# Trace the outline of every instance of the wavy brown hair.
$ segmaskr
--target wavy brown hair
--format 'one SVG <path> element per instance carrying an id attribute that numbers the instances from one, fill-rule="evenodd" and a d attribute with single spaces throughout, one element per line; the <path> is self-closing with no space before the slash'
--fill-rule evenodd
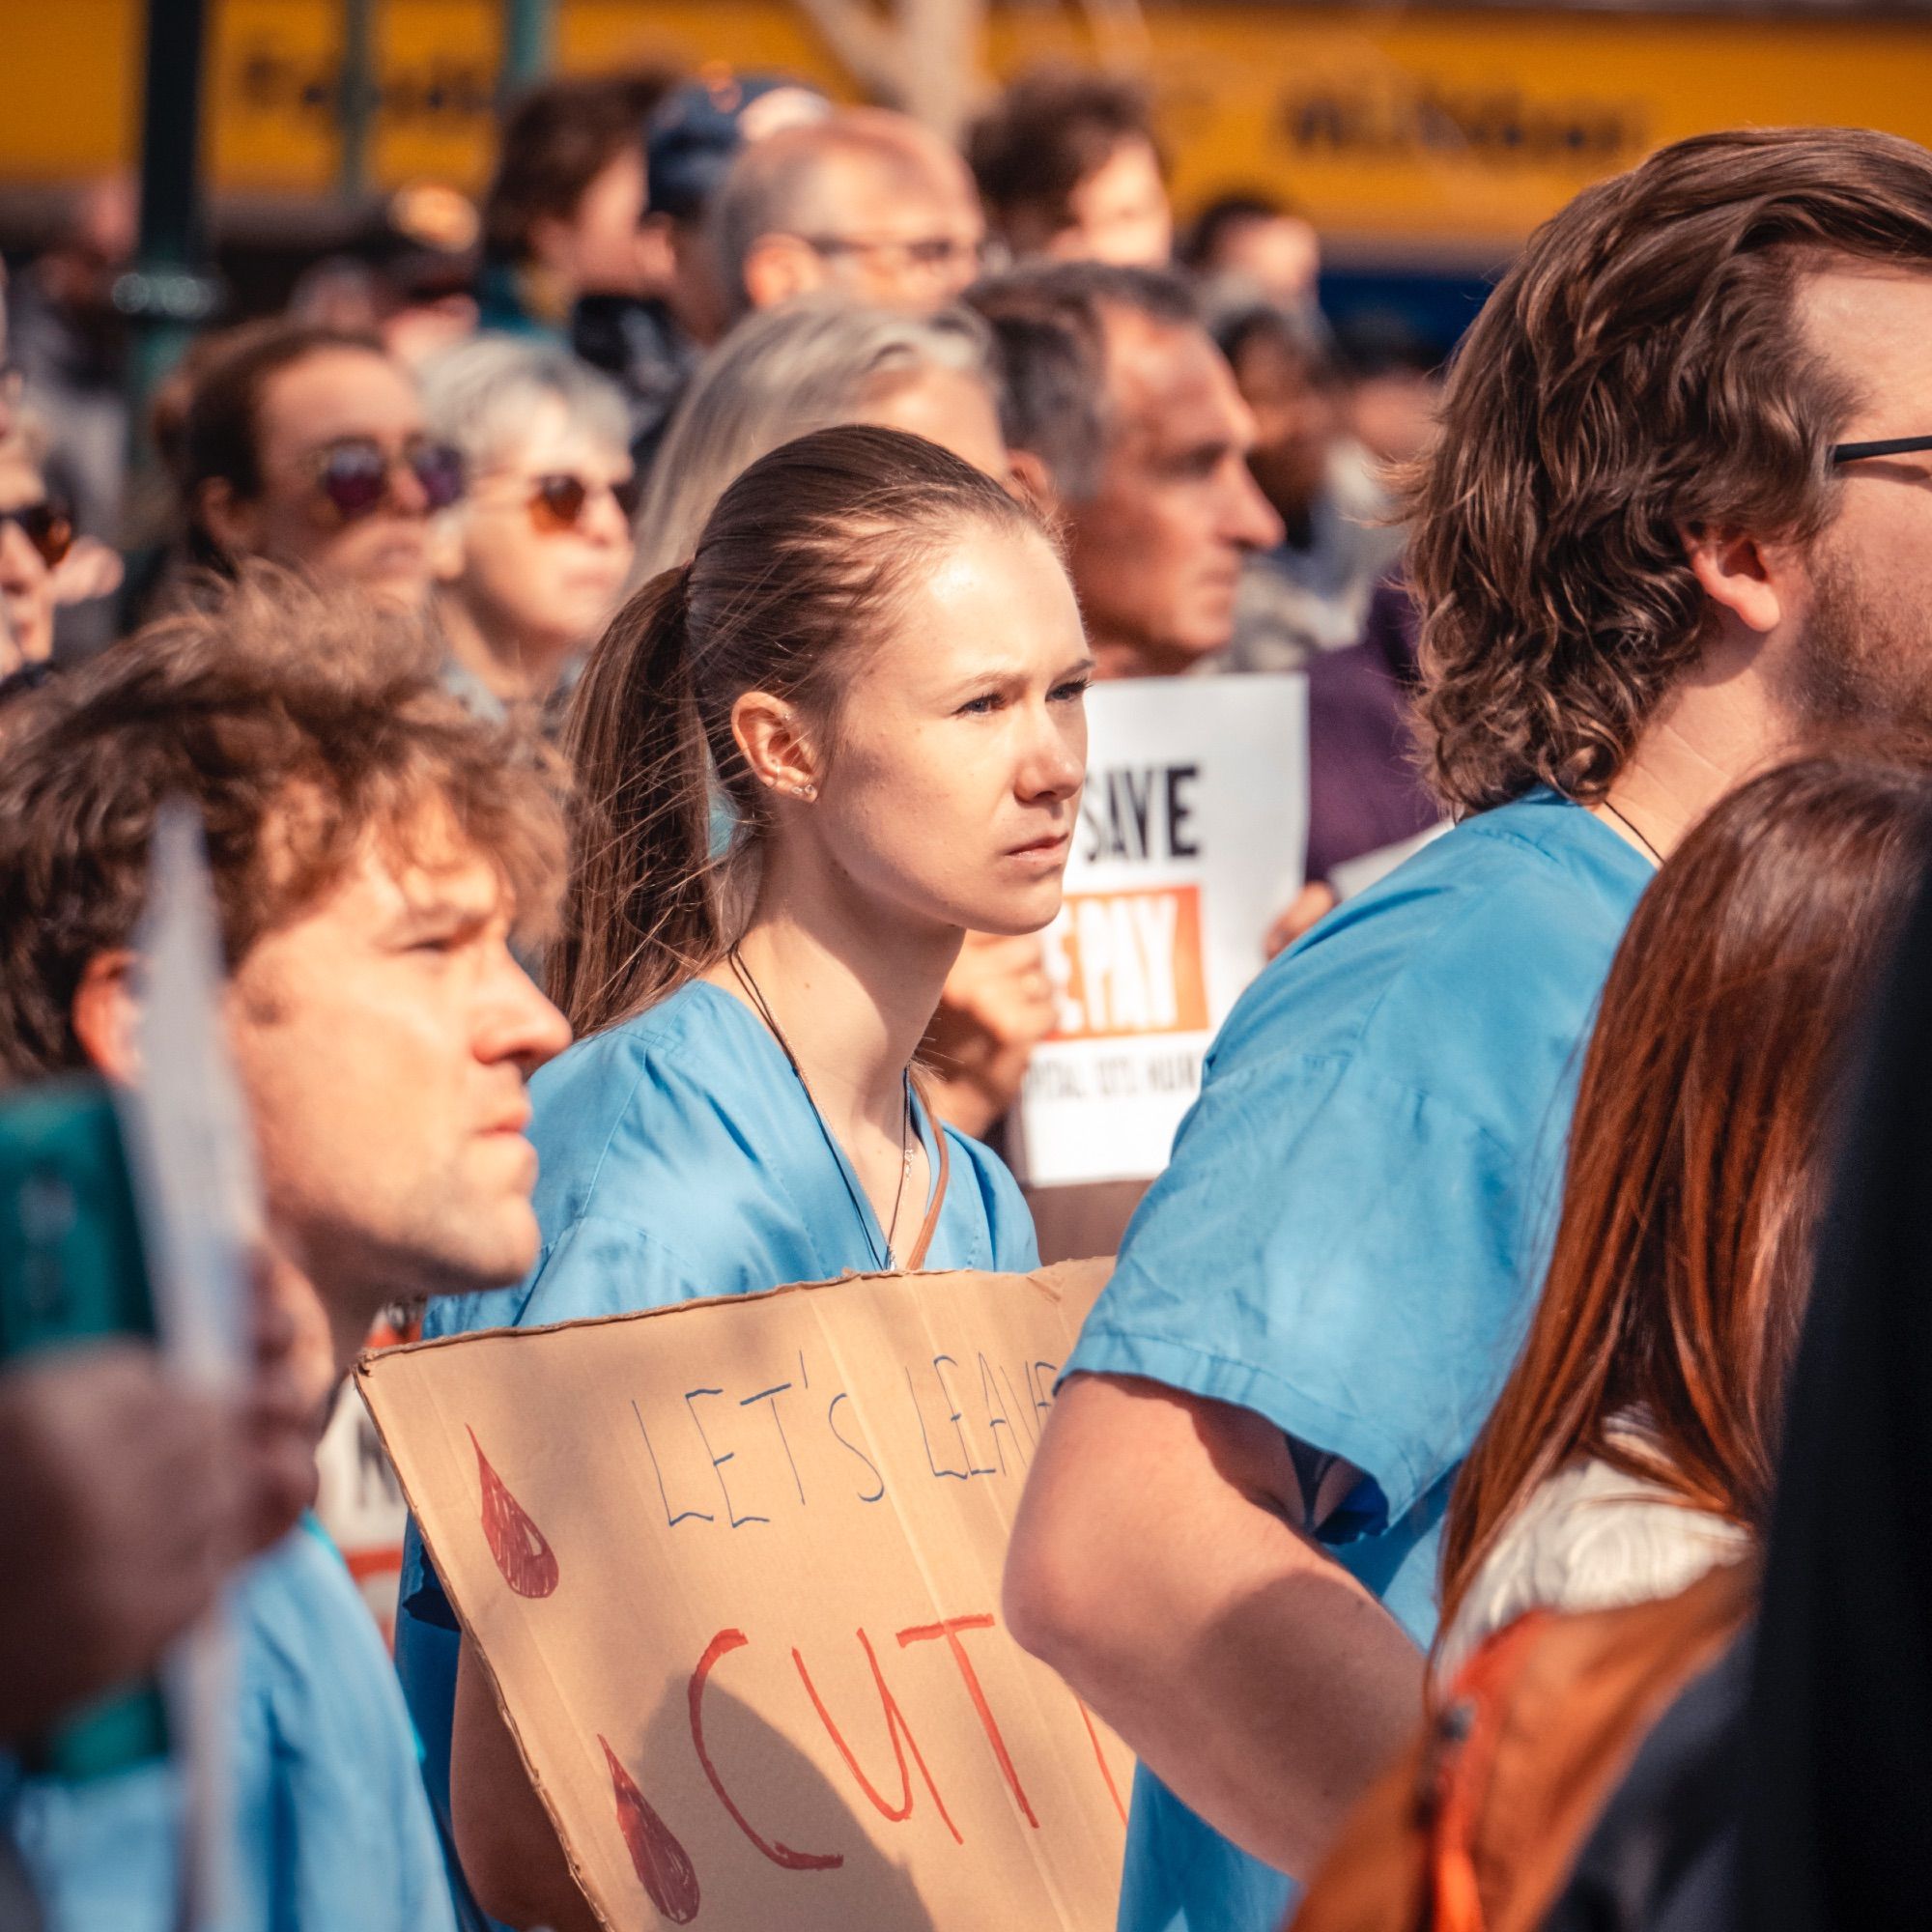
<path id="1" fill-rule="evenodd" d="M 1582 800 L 1604 793 L 1662 698 L 1700 650 L 1707 607 L 1685 554 L 1685 530 L 1739 527 L 1766 540 L 1807 542 L 1832 519 L 1836 499 L 1828 452 L 1858 400 L 1852 380 L 1800 334 L 1793 304 L 1805 270 L 1843 260 L 1932 272 L 1932 154 L 1906 140 L 1864 129 L 1803 128 L 1719 132 L 1667 146 L 1633 171 L 1585 190 L 1538 232 L 1498 286 L 1458 352 L 1443 398 L 1439 442 L 1409 480 L 1410 579 L 1423 611 L 1418 719 L 1428 780 L 1451 809 L 1478 811 L 1544 783 Z"/>
<path id="2" fill-rule="evenodd" d="M 71 1024 L 72 1002 L 91 959 L 130 945 L 145 902 L 150 845 L 159 806 L 170 796 L 188 801 L 205 830 L 226 960 L 232 971 L 258 940 L 312 910 L 372 846 L 400 865 L 437 857 L 447 834 L 491 862 L 509 896 L 520 936 L 534 943 L 545 934 L 562 883 L 565 857 L 561 766 L 519 726 L 482 722 L 441 687 L 443 642 L 424 621 L 369 598 L 351 584 L 322 583 L 255 560 L 233 582 L 199 582 L 179 611 L 0 710 L 0 1083 L 82 1067 L 86 1060 Z"/>
<path id="3" fill-rule="evenodd" d="M 1640 903 L 1612 965 L 1585 1063 L 1573 1123 L 1562 1211 L 1547 1283 L 1520 1357 L 1455 1486 L 1442 1544 L 1442 1629 L 1447 1630 L 1498 1534 L 1538 1485 L 1573 1459 L 1593 1458 L 1663 1486 L 1686 1504 L 1762 1532 L 1771 1494 L 1786 1379 L 1809 1291 L 1816 1225 L 1830 1176 L 1830 1130 L 1849 1042 L 1891 935 L 1932 859 L 1932 760 L 1909 756 L 1809 757 L 1752 780 L 1716 808 L 1666 863 Z"/>

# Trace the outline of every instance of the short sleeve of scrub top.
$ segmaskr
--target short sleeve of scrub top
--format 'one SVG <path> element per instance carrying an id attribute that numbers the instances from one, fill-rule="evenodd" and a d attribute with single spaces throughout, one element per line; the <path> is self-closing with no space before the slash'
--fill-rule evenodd
<path id="1" fill-rule="evenodd" d="M 741 1000 L 697 980 L 633 1020 L 577 1043 L 533 1077 L 531 1135 L 541 1165 L 534 1200 L 543 1240 L 533 1272 L 514 1289 L 432 1300 L 424 1321 L 426 1336 L 560 1322 L 878 1268 L 886 1240 L 850 1167 L 825 1137 L 810 1099 L 769 1031 Z M 1039 1264 L 1031 1217 L 1015 1180 L 992 1151 L 932 1122 L 921 1106 L 915 1116 L 933 1176 L 938 1172 L 936 1131 L 946 1132 L 951 1174 L 925 1266 L 1028 1272 Z M 457 1646 L 456 1622 L 412 1523 L 406 1541 L 397 1633 L 397 1662 L 424 1747 L 432 1800 L 446 1806 Z M 929 1204 L 906 1203 L 897 1238 L 908 1246 Z"/>
<path id="2" fill-rule="evenodd" d="M 1205 1066 L 1203 1094 L 1179 1132 L 1172 1161 L 1128 1229 L 1119 1264 L 1064 1372 L 1134 1376 L 1261 1413 L 1299 1444 L 1346 1458 L 1369 1482 L 1348 1516 L 1354 1537 L 1334 1552 L 1423 1643 L 1433 1631 L 1435 1557 L 1449 1479 L 1492 1404 L 1520 1340 L 1552 1231 L 1569 1117 L 1597 997 L 1652 865 L 1587 811 L 1541 790 L 1446 834 L 1266 969 L 1226 1022 Z M 1228 1845 L 1144 1773 L 1137 1781 L 1121 1927 L 1272 1932 L 1291 1899 L 1290 1882 Z"/>
<path id="3" fill-rule="evenodd" d="M 243 1572 L 233 1594 L 237 1665 L 233 1782 L 236 1855 L 229 1899 L 208 1932 L 454 1932 L 455 1920 L 443 1854 L 420 1777 L 416 1743 L 379 1632 L 340 1557 L 316 1530 L 301 1527 Z M 156 1765 L 83 1783 L 27 1779 L 17 1803 L 14 1830 L 53 1932 L 174 1932 L 185 1809 L 180 1776 L 171 1765 Z"/>

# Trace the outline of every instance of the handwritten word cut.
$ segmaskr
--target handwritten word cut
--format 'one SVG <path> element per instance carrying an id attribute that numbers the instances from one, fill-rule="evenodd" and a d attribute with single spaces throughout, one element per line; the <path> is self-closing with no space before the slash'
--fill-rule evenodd
<path id="1" fill-rule="evenodd" d="M 870 1634 L 862 1626 L 856 1633 L 880 1707 L 897 1780 L 897 1798 L 890 1799 L 864 1768 L 847 1728 L 828 1706 L 800 1646 L 790 1645 L 789 1657 L 810 1707 L 854 1788 L 877 1815 L 893 1825 L 907 1825 L 916 1815 L 915 1767 L 936 1822 L 956 1846 L 967 1844 L 897 1692 L 889 1681 Z M 829 1872 L 844 1866 L 845 1848 L 795 1848 L 754 1818 L 755 1800 L 740 1792 L 718 1762 L 706 1730 L 706 1698 L 724 1661 L 754 1646 L 742 1629 L 725 1628 L 715 1634 L 687 1681 L 686 1695 L 690 1742 L 695 1760 L 718 1804 L 740 1836 L 765 1861 L 785 1872 Z M 638 1877 L 660 1915 L 679 1924 L 698 1918 L 702 1880 L 688 1852 L 645 1797 L 637 1779 L 600 1735 L 612 1780 L 620 1828 Z M 996 1775 L 1030 1831 L 1042 1828 L 1007 1730 L 1002 1725 L 964 1639 L 999 1628 L 991 1612 L 979 1612 L 898 1629 L 893 1640 L 901 1652 L 934 1642 L 950 1660 L 985 1749 L 977 1776 Z M 1068 1692 L 1067 1722 L 1077 1716 L 1086 1732 L 1097 1779 L 1123 1823 L 1124 1804 L 1090 1712 Z M 933 1728 L 955 1747 L 946 1768 L 949 1776 L 962 1782 L 977 1775 L 968 1754 L 956 1748 L 966 1734 L 956 1722 L 939 1721 Z"/>

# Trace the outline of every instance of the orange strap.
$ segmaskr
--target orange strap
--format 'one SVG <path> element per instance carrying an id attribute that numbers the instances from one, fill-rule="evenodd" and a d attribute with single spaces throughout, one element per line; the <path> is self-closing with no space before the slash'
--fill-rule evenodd
<path id="1" fill-rule="evenodd" d="M 1509 1714 L 1509 1697 L 1521 1662 L 1551 1619 L 1548 1610 L 1530 1610 L 1487 1639 L 1464 1663 L 1436 1717 L 1432 1744 L 1429 1853 L 1433 1911 L 1430 1932 L 1486 1932 L 1486 1915 L 1474 1860 L 1474 1838 L 1498 1737 Z"/>
<path id="2" fill-rule="evenodd" d="M 943 1125 L 934 1118 L 933 1122 L 938 1152 L 937 1181 L 934 1187 L 926 1216 L 916 1242 L 904 1264 L 906 1271 L 917 1271 L 923 1267 L 939 1222 L 950 1173 L 950 1157 L 946 1133 Z"/>

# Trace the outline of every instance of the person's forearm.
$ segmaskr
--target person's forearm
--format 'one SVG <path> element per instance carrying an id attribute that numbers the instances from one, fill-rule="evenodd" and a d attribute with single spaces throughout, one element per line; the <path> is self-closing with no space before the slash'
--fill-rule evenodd
<path id="1" fill-rule="evenodd" d="M 1271 1576 L 1259 1574 L 1230 1596 L 1169 1605 L 1169 1613 L 1188 1619 L 1154 1634 L 1140 1648 L 1069 1656 L 1062 1674 L 1174 1794 L 1242 1849 L 1302 1879 L 1310 1878 L 1354 1803 L 1413 1732 L 1421 1717 L 1423 1677 L 1419 1653 L 1392 1620 L 1340 1570 L 1295 1565 Z"/>
<path id="2" fill-rule="evenodd" d="M 1424 1665 L 1415 1646 L 1368 1592 L 1288 1525 L 1272 1493 L 1279 1434 L 1242 1412 L 1106 1377 L 1073 1381 L 1057 1404 L 1030 1478 L 1009 1562 L 1007 1608 L 1015 1636 L 1055 1667 L 1174 1793 L 1236 1843 L 1295 1876 L 1310 1876 L 1351 1804 L 1422 1719 Z"/>
<path id="3" fill-rule="evenodd" d="M 477 1903 L 493 1918 L 512 1926 L 554 1928 L 554 1932 L 597 1932 L 597 1918 L 571 1875 L 560 1842 L 533 1787 L 483 1670 L 466 1638 L 462 1646 L 453 1724 L 451 1774 L 452 1821 L 459 1859 Z"/>

